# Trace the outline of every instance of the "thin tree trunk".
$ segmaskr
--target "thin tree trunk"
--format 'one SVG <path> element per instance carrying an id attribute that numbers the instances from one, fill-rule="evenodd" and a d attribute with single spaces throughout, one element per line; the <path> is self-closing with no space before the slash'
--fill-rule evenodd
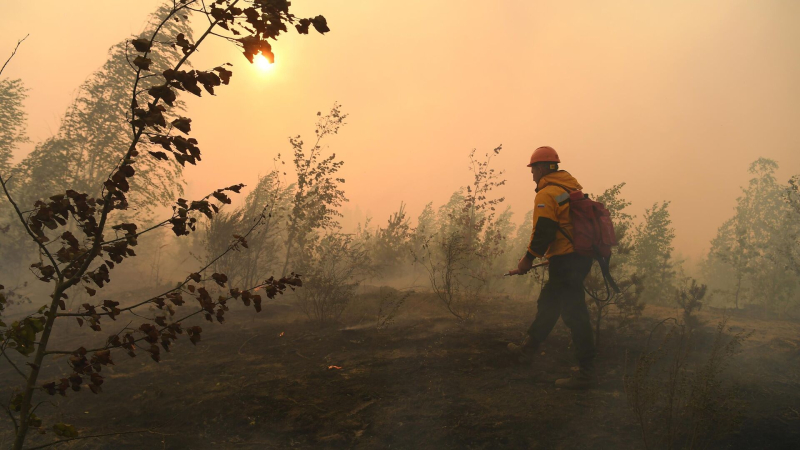
<path id="1" fill-rule="evenodd" d="M 34 361 L 31 367 L 31 371 L 27 379 L 26 386 L 23 395 L 20 414 L 20 422 L 14 444 L 14 450 L 21 450 L 25 440 L 29 425 L 32 401 L 32 397 L 34 392 L 49 339 L 57 313 L 58 303 L 63 292 L 62 284 L 60 280 L 54 289 L 53 298 L 47 314 L 47 321 L 44 327 L 35 355 Z"/>

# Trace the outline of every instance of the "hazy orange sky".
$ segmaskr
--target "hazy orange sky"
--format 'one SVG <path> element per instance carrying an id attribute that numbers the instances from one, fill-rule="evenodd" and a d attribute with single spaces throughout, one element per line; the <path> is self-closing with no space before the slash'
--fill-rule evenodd
<path id="1" fill-rule="evenodd" d="M 730 214 L 751 162 L 762 155 L 779 161 L 781 182 L 800 170 L 800 3 L 796 0 L 586 1 L 470 1 L 295 0 L 293 6 L 298 16 L 324 14 L 332 30 L 326 36 L 289 34 L 275 45 L 276 66 L 266 75 L 249 66 L 237 49 L 221 42 L 206 46 L 194 63 L 197 68 L 228 61 L 234 64 L 234 81 L 214 98 L 189 99 L 189 115 L 204 154 L 203 163 L 186 171 L 190 196 L 205 195 L 210 189 L 238 182 L 252 184 L 271 169 L 276 153 L 290 154 L 287 136 L 299 134 L 312 138 L 316 111 L 327 111 L 336 100 L 350 116 L 346 127 L 328 144 L 344 160 L 348 208 L 368 211 L 379 224 L 404 200 L 414 218 L 428 201 L 440 206 L 460 186 L 470 182 L 466 156 L 472 147 L 484 152 L 504 144 L 495 166 L 506 171 L 507 185 L 500 191 L 519 219 L 533 204 L 534 187 L 526 163 L 533 148 L 548 144 L 560 151 L 564 168 L 577 177 L 588 192 L 598 193 L 617 182 L 629 183 L 623 192 L 638 216 L 656 201 L 671 200 L 678 252 L 691 257 L 701 257 L 718 227 Z M 28 87 L 29 136 L 38 142 L 56 131 L 61 116 L 80 83 L 105 61 L 109 46 L 141 30 L 147 15 L 160 1 L 1 1 L 0 6 L 0 55 L 4 61 L 19 38 L 31 33 L 4 75 L 23 79 Z"/>

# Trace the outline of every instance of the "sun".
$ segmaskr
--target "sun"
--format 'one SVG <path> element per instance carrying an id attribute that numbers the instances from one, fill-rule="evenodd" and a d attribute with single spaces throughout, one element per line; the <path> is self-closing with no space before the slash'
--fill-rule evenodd
<path id="1" fill-rule="evenodd" d="M 265 56 L 260 53 L 253 56 L 253 63 L 255 67 L 257 67 L 260 71 L 265 72 L 270 72 L 273 68 L 274 64 L 269 62 L 269 61 Z"/>

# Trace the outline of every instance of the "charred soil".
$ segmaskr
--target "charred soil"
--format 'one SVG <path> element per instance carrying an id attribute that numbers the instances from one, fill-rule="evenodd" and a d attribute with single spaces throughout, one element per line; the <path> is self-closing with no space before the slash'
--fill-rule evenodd
<path id="1" fill-rule="evenodd" d="M 648 307 L 639 325 L 624 332 L 605 333 L 598 361 L 599 388 L 588 391 L 555 390 L 553 381 L 575 370 L 568 331 L 560 322 L 531 365 L 517 365 L 505 351 L 507 342 L 518 341 L 535 314 L 535 302 L 503 298 L 492 300 L 478 320 L 461 324 L 442 313 L 430 297 L 419 294 L 410 299 L 394 324 L 378 331 L 369 299 L 349 313 L 344 324 L 324 328 L 305 321 L 291 304 L 268 304 L 258 316 L 248 311 L 232 311 L 226 324 L 206 326 L 202 340 L 194 349 L 187 339 L 179 340 L 173 353 L 162 353 L 162 362 L 156 363 L 143 354 L 133 359 L 119 353 L 99 396 L 85 391 L 52 398 L 58 407 L 41 406 L 43 419 L 74 424 L 82 435 L 137 431 L 132 433 L 65 443 L 61 448 L 141 449 L 146 448 L 200 449 L 205 448 L 393 448 L 428 449 L 553 448 L 643 448 L 638 427 L 626 403 L 623 376 L 634 355 L 642 351 L 648 325 L 674 312 L 666 308 Z M 737 385 L 747 406 L 740 431 L 715 443 L 715 448 L 795 448 L 800 439 L 800 326 L 797 322 L 753 320 L 736 316 L 729 324 L 756 330 L 724 381 Z M 55 360 L 48 369 L 52 377 L 66 369 L 65 361 Z M 10 423 L 4 423 L 0 443 L 11 440 Z M 46 437 L 31 436 L 30 445 L 54 439 L 51 432 Z M 2 370 L 3 385 L 10 386 L 14 372 Z M 712 328 L 713 315 L 704 317 Z"/>

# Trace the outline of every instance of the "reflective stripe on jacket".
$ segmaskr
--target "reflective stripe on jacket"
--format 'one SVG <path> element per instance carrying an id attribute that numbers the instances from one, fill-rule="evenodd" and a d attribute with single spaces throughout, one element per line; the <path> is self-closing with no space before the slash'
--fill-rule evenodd
<path id="1" fill-rule="evenodd" d="M 568 238 L 558 231 L 559 226 L 567 235 L 572 236 L 572 227 L 569 208 L 569 194 L 562 186 L 570 190 L 581 190 L 581 186 L 575 178 L 566 171 L 561 170 L 548 174 L 541 178 L 537 186 L 533 216 L 533 228 L 527 254 L 528 258 L 539 257 L 548 257 L 566 254 L 574 252 L 574 248 Z"/>

